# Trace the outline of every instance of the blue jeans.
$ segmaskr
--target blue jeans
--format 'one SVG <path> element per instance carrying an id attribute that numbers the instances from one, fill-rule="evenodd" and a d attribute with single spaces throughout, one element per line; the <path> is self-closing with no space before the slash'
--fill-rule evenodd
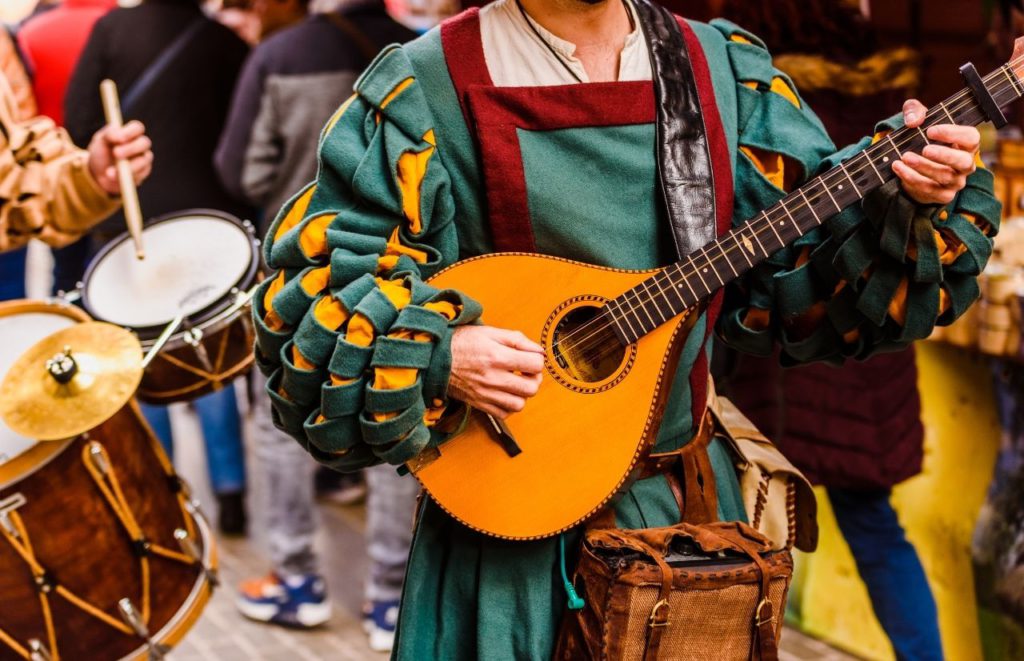
<path id="1" fill-rule="evenodd" d="M 943 655 L 935 601 L 915 549 L 906 539 L 896 513 L 891 504 L 889 491 L 853 491 L 829 488 L 828 493 L 839 527 L 851 550 L 859 572 L 868 590 L 876 616 L 890 639 L 898 659 L 912 661 L 942 661 Z"/>
<path id="2" fill-rule="evenodd" d="M 25 276 L 27 256 L 27 248 L 16 250 L 0 254 L 0 300 L 8 300 L 25 298 L 26 294 L 25 285 Z"/>
<path id="3" fill-rule="evenodd" d="M 209 474 L 213 490 L 217 494 L 237 493 L 244 490 L 246 485 L 241 424 L 234 387 L 228 385 L 220 390 L 192 401 L 197 413 L 204 438 Z M 173 459 L 173 437 L 168 407 L 148 405 L 140 402 L 140 408 L 169 456 Z"/>

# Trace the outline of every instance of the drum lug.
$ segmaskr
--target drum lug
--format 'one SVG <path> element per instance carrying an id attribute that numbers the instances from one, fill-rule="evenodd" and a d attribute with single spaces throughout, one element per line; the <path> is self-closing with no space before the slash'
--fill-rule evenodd
<path id="1" fill-rule="evenodd" d="M 213 372 L 214 368 L 205 347 L 202 343 L 203 331 L 198 328 L 189 328 L 183 335 L 183 339 L 185 343 L 192 347 L 203 367 L 208 372 Z"/>
<path id="2" fill-rule="evenodd" d="M 52 661 L 52 655 L 46 646 L 42 642 L 37 639 L 32 639 L 28 641 L 29 643 L 30 661 Z"/>
<path id="3" fill-rule="evenodd" d="M 118 601 L 118 609 L 123 620 L 128 626 L 132 628 L 137 636 L 145 641 L 149 652 L 149 657 L 150 661 L 162 661 L 170 650 L 170 647 L 157 643 L 151 638 L 147 627 L 140 613 L 129 598 L 124 598 Z"/>
<path id="4" fill-rule="evenodd" d="M 110 470 L 109 463 L 104 453 L 102 445 L 97 442 L 93 441 L 88 444 L 88 455 L 91 462 L 100 474 L 105 477 L 109 474 Z"/>
<path id="5" fill-rule="evenodd" d="M 9 516 L 11 512 L 27 504 L 27 500 L 24 495 L 19 492 L 12 495 L 0 501 L 0 524 L 11 537 L 20 540 L 21 537 L 13 523 L 11 521 Z"/>
<path id="6" fill-rule="evenodd" d="M 219 578 L 216 571 L 205 564 L 203 560 L 201 552 L 185 530 L 179 528 L 174 531 L 174 536 L 183 552 L 195 561 L 202 569 L 205 576 L 211 587 L 215 587 L 219 586 Z"/>

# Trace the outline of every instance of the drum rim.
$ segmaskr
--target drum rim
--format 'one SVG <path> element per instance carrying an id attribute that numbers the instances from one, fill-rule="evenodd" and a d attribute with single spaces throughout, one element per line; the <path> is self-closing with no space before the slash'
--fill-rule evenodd
<path id="1" fill-rule="evenodd" d="M 0 490 L 4 490 L 42 469 L 63 452 L 78 436 L 73 436 L 67 439 L 52 441 L 42 441 L 35 438 L 36 444 L 25 451 L 0 465 Z M 41 299 L 30 299 L 26 298 L 0 302 L 0 320 L 20 314 L 50 313 L 69 318 L 78 323 L 93 321 L 88 313 L 80 308 L 59 298 Z"/>
<path id="2" fill-rule="evenodd" d="M 205 216 L 227 221 L 241 229 L 249 241 L 251 256 L 250 263 L 241 279 L 234 283 L 225 295 L 186 318 L 186 322 L 193 327 L 198 327 L 214 318 L 234 303 L 237 291 L 246 291 L 255 281 L 261 267 L 261 257 L 258 240 L 252 223 L 220 210 L 203 208 L 191 208 L 157 216 L 145 224 L 145 229 L 164 223 L 190 216 Z M 90 302 L 88 292 L 88 285 L 96 268 L 116 247 L 131 239 L 130 233 L 125 231 L 109 242 L 92 258 L 83 277 L 80 292 L 82 305 L 88 314 L 97 320 L 106 321 L 103 317 L 97 315 Z M 166 324 L 151 326 L 126 326 L 118 324 L 133 331 L 143 341 L 156 339 L 165 328 Z"/>

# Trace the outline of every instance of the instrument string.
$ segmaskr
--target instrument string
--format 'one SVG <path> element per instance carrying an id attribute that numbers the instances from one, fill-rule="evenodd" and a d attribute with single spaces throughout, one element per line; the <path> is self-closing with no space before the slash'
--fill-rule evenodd
<path id="1" fill-rule="evenodd" d="M 862 176 L 875 167 L 868 152 L 871 146 L 844 163 L 819 176 L 822 184 L 830 187 L 843 177 Z M 601 315 L 572 331 L 554 343 L 553 348 L 571 340 L 576 336 L 589 330 L 589 334 L 577 341 L 572 342 L 572 350 L 586 352 L 594 347 L 585 343 L 611 329 L 616 322 L 613 317 L 609 323 L 605 318 L 609 315 Z M 742 230 L 751 226 L 751 235 L 761 243 L 761 237 L 771 237 L 765 229 L 775 232 L 769 221 L 766 228 L 752 227 L 754 221 L 749 221 L 700 249 L 698 257 L 703 257 L 707 266 L 713 266 L 713 260 L 707 253 L 708 248 L 717 245 L 722 252 L 731 268 L 735 271 L 729 256 L 742 249 L 722 246 L 721 240 L 731 234 L 738 239 Z M 999 96 L 1010 90 L 1019 95 L 1018 90 L 1024 88 L 1015 71 L 1016 67 L 1024 63 L 1024 54 L 1012 60 L 988 75 L 984 80 L 986 86 L 1002 74 L 1009 74 L 1006 81 L 998 84 L 992 92 L 994 96 Z M 926 113 L 925 124 L 945 113 L 959 113 L 976 104 L 970 89 L 965 89 Z M 787 209 L 791 214 L 800 214 L 808 210 L 815 213 L 813 206 L 830 194 L 828 187 L 810 197 L 805 194 L 801 196 L 805 201 Z M 625 292 L 625 302 L 633 314 L 639 306 L 656 326 L 660 325 L 651 316 L 640 297 L 640 293 L 634 289 Z M 889 139 L 899 155 L 921 135 L 908 130 L 909 138 L 898 143 Z M 642 282 L 643 292 L 652 300 L 659 295 L 668 300 L 667 294 L 664 290 L 652 293 L 650 283 L 655 276 Z M 685 261 L 695 274 L 700 272 L 693 254 Z M 855 169 L 847 169 L 844 165 L 862 157 L 868 164 L 857 164 Z M 686 277 L 683 273 L 684 263 L 680 261 L 673 265 L 686 283 Z M 668 269 L 663 272 L 674 287 L 682 285 L 674 280 Z M 716 275 L 724 287 L 726 283 L 716 270 Z M 617 351 L 620 347 L 610 346 L 608 351 Z M 604 357 L 608 352 L 600 352 L 597 357 Z M 635 298 L 636 305 L 629 300 L 631 296 Z M 767 218 L 767 210 L 760 215 Z M 814 180 L 804 184 L 803 189 Z"/>

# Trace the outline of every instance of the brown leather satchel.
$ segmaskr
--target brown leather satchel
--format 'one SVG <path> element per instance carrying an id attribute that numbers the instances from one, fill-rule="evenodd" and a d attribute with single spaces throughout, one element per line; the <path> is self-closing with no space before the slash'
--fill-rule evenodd
<path id="1" fill-rule="evenodd" d="M 651 455 L 644 474 L 664 473 L 675 495 L 684 523 L 662 528 L 618 530 L 610 510 L 597 517 L 585 532 L 573 582 L 584 603 L 582 610 L 566 611 L 554 659 L 598 659 L 612 661 L 698 660 L 731 661 L 775 661 L 793 565 L 788 543 L 783 547 L 743 522 L 716 522 L 715 481 L 706 450 L 713 435 L 725 435 L 720 416 L 708 415 L 694 440 L 676 453 Z M 790 541 L 798 535 L 782 535 Z"/>

